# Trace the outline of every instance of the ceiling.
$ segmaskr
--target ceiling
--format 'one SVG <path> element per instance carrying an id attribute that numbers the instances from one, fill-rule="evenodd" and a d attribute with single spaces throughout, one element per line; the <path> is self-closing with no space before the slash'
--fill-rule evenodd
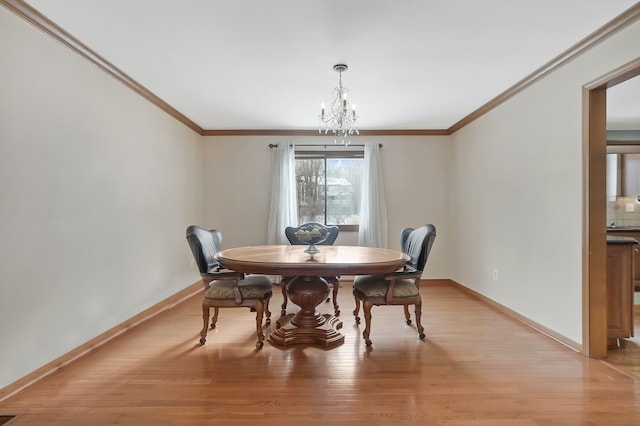
<path id="1" fill-rule="evenodd" d="M 320 1 L 290 0 L 91 0 L 26 0 L 33 7 L 204 130 L 234 129 L 239 130 L 265 129 L 316 130 L 321 101 L 330 104 L 332 91 L 339 81 L 332 65 L 343 62 L 350 67 L 343 75 L 343 83 L 350 91 L 350 100 L 358 106 L 360 130 L 448 129 L 637 3 L 632 0 L 446 0 L 326 0 Z M 640 77 L 610 89 L 608 114 L 617 130 L 640 125 Z"/>

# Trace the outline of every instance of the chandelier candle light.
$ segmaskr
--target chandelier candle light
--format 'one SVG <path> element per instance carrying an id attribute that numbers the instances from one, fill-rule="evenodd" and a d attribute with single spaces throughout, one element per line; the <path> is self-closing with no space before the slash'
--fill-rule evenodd
<path id="1" fill-rule="evenodd" d="M 357 119 L 356 112 L 356 104 L 350 104 L 347 98 L 348 89 L 342 85 L 342 73 L 348 69 L 347 65 L 343 64 L 337 64 L 332 67 L 339 75 L 339 86 L 334 89 L 334 97 L 329 114 L 325 113 L 325 104 L 321 103 L 321 108 L 319 132 L 327 134 L 331 131 L 335 136 L 341 138 L 342 144 L 348 144 L 344 139 L 350 136 L 359 134 L 356 124 Z M 337 143 L 336 139 L 333 143 Z"/>

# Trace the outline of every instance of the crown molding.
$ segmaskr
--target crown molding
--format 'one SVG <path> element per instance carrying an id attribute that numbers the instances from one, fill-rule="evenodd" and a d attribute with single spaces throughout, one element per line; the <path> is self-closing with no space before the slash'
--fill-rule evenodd
<path id="1" fill-rule="evenodd" d="M 639 2 L 591 34 L 548 62 L 502 93 L 484 105 L 474 111 L 450 127 L 448 131 L 452 134 L 488 112 L 547 75 L 575 57 L 626 27 L 640 18 L 640 2 Z"/>
<path id="2" fill-rule="evenodd" d="M 297 130 L 275 129 L 260 129 L 238 130 L 228 129 L 227 130 L 204 130 L 202 134 L 205 136 L 306 136 L 333 137 L 333 134 L 327 134 L 318 132 L 318 130 Z M 445 129 L 399 129 L 397 130 L 359 130 L 359 136 L 409 136 L 416 135 L 420 136 L 449 135 L 450 133 Z"/>
<path id="3" fill-rule="evenodd" d="M 77 53 L 92 63 L 100 69 L 113 77 L 173 117 L 198 133 L 202 135 L 203 129 L 184 115 L 139 83 L 67 32 L 24 1 L 20 0 L 0 0 L 0 4 L 4 5 L 8 9 L 35 27 L 39 29 L 66 47 Z"/>
<path id="4" fill-rule="evenodd" d="M 258 129 L 241 130 L 237 129 L 204 129 L 115 66 L 22 0 L 0 0 L 0 3 L 23 19 L 91 62 L 100 69 L 109 74 L 158 107 L 199 134 L 205 136 L 328 136 L 314 130 Z M 387 130 L 360 130 L 361 136 L 406 136 L 411 135 L 426 136 L 451 135 L 496 107 L 583 52 L 631 24 L 640 18 L 640 1 L 617 17 L 521 80 L 447 129 L 409 129 Z"/>

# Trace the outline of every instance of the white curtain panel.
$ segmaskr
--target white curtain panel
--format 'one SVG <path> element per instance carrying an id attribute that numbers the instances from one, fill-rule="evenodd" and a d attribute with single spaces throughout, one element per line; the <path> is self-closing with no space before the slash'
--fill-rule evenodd
<path id="1" fill-rule="evenodd" d="M 296 186 L 295 175 L 295 148 L 293 144 L 281 143 L 272 148 L 272 173 L 270 209 L 267 230 L 267 244 L 289 244 L 284 232 L 285 227 L 297 224 L 298 220 Z"/>
<path id="2" fill-rule="evenodd" d="M 358 245 L 361 246 L 387 248 L 387 215 L 386 202 L 383 181 L 382 164 L 380 154 L 380 148 L 377 143 L 365 142 L 364 153 L 363 182 L 361 195 L 360 220 L 358 240 Z"/>

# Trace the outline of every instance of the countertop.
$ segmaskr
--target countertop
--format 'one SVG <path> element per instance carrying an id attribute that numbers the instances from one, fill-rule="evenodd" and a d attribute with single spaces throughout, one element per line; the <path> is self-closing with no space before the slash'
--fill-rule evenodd
<path id="1" fill-rule="evenodd" d="M 640 232 L 640 226 L 617 226 L 613 227 L 607 227 L 606 230 L 608 232 Z"/>
<path id="2" fill-rule="evenodd" d="M 607 244 L 612 245 L 636 244 L 639 244 L 638 240 L 632 237 L 613 236 L 609 235 L 607 237 Z"/>

